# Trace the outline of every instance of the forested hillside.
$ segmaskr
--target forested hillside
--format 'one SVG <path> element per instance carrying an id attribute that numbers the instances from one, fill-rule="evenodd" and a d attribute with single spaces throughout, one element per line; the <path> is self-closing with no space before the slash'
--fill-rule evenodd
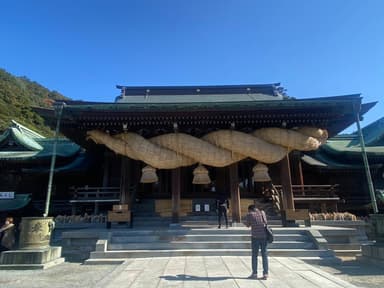
<path id="1" fill-rule="evenodd" d="M 0 133 L 6 129 L 10 124 L 12 119 L 27 127 L 45 136 L 52 136 L 52 132 L 50 128 L 44 125 L 43 119 L 30 108 L 34 106 L 43 107 L 50 107 L 55 100 L 61 100 L 70 99 L 55 91 L 51 91 L 39 84 L 30 80 L 25 77 L 18 77 L 14 76 L 2 69 L 0 69 Z"/>

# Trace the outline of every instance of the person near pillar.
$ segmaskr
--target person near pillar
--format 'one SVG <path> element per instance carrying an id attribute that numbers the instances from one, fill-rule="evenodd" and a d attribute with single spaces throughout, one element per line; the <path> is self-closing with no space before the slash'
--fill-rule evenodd
<path id="1" fill-rule="evenodd" d="M 266 280 L 268 277 L 269 264 L 268 261 L 268 255 L 267 244 L 268 246 L 266 231 L 267 219 L 264 211 L 257 209 L 255 205 L 248 205 L 248 213 L 245 218 L 245 223 L 244 223 L 247 227 L 251 227 L 251 235 L 252 263 L 252 274 L 248 277 L 252 279 L 257 279 L 258 254 L 260 248 L 261 252 L 263 269 L 263 277 L 260 279 Z"/>
<path id="2" fill-rule="evenodd" d="M 216 204 L 218 216 L 218 227 L 220 230 L 221 226 L 221 220 L 223 216 L 224 218 L 227 229 L 228 227 L 228 221 L 227 212 L 229 208 L 229 202 L 226 196 L 222 193 L 220 193 L 216 201 Z"/>
<path id="3" fill-rule="evenodd" d="M 15 242 L 15 226 L 13 222 L 13 217 L 6 217 L 4 225 L 0 228 L 0 232 L 1 244 L 0 251 L 5 251 L 10 250 L 14 248 Z"/>

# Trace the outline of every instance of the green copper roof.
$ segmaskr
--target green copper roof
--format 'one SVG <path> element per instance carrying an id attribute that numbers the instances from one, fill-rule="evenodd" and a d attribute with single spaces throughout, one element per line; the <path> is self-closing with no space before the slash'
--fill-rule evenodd
<path id="1" fill-rule="evenodd" d="M 35 151 L 0 151 L 0 160 L 25 160 L 33 158 L 39 152 Z"/>
<path id="2" fill-rule="evenodd" d="M 376 121 L 368 125 L 362 129 L 363 134 L 366 147 L 367 146 L 384 146 L 384 116 Z"/>
<path id="3" fill-rule="evenodd" d="M 93 166 L 94 160 L 91 155 L 89 155 L 85 153 L 80 153 L 73 161 L 66 165 L 59 166 L 55 166 L 54 173 L 63 173 L 65 172 L 70 173 L 72 172 L 77 173 L 86 171 L 89 167 L 90 168 L 92 164 Z M 50 167 L 46 166 L 43 167 L 25 168 L 21 170 L 26 173 L 33 173 L 42 174 L 49 173 L 50 169 Z"/>
<path id="4" fill-rule="evenodd" d="M 71 157 L 79 153 L 81 149 L 81 147 L 66 138 L 59 138 L 57 142 L 57 148 L 56 155 L 59 157 Z M 54 138 L 47 138 L 39 141 L 39 144 L 43 146 L 43 150 L 39 152 L 36 156 L 39 157 L 50 157 L 52 154 L 54 142 Z"/>
<path id="5" fill-rule="evenodd" d="M 24 135 L 28 137 L 34 139 L 39 138 L 45 138 L 45 137 L 38 133 L 26 127 L 19 123 L 14 120 L 11 120 L 11 124 L 12 123 L 10 127 L 16 128 Z"/>
<path id="6" fill-rule="evenodd" d="M 361 155 L 361 149 L 360 142 L 358 145 L 355 141 L 359 141 L 357 134 L 356 137 L 355 137 L 348 139 L 339 139 L 336 137 L 328 140 L 326 144 L 321 148 L 332 154 L 354 154 Z M 372 146 L 366 145 L 366 152 L 369 154 L 380 156 L 384 156 L 384 146 Z"/>
<path id="7" fill-rule="evenodd" d="M 357 132 L 350 134 L 339 135 L 329 139 L 326 144 L 322 146 L 316 151 L 310 153 L 306 153 L 302 160 L 308 164 L 313 166 L 322 167 L 326 169 L 363 169 L 362 153 L 359 136 Z M 380 119 L 362 129 L 365 144 L 365 148 L 369 162 L 371 168 L 375 168 L 382 167 L 384 163 L 384 117 Z"/>
<path id="8" fill-rule="evenodd" d="M 322 169 L 336 170 L 338 169 L 342 170 L 343 169 L 364 169 L 364 166 L 362 160 L 358 162 L 356 158 L 355 161 L 349 161 L 346 159 L 338 159 L 334 157 L 330 157 L 330 156 L 324 153 L 316 151 L 318 152 L 306 153 L 301 157 L 302 161 L 312 166 L 318 167 Z M 372 165 L 371 163 L 370 168 L 379 168 L 383 166 L 383 164 L 377 163 Z"/>
<path id="9" fill-rule="evenodd" d="M 273 83 L 271 84 L 252 84 L 230 85 L 215 85 L 171 86 L 127 86 L 117 85 L 116 87 L 121 90 L 121 97 L 127 96 L 131 96 L 135 97 L 140 96 L 172 96 L 191 95 L 195 96 L 204 95 L 221 95 L 230 94 L 234 95 L 249 94 L 261 94 L 275 96 L 283 96 L 285 89 L 278 83 Z"/>
<path id="10" fill-rule="evenodd" d="M 54 138 L 46 138 L 35 132 L 13 121 L 11 125 L 0 137 L 0 160 L 23 160 L 30 159 L 47 158 L 52 156 L 54 140 Z M 65 138 L 60 139 L 58 138 L 56 155 L 59 157 L 71 157 L 80 152 L 81 147 Z"/>
<path id="11" fill-rule="evenodd" d="M 38 151 L 42 150 L 44 148 L 39 144 L 32 138 L 31 138 L 24 134 L 19 129 L 14 127 L 9 127 L 0 137 L 0 146 L 2 142 L 6 142 L 6 141 L 11 144 L 14 142 L 18 144 L 27 150 Z"/>
<path id="12" fill-rule="evenodd" d="M 233 102 L 270 101 L 283 100 L 282 96 L 273 96 L 264 94 L 254 93 L 249 93 L 238 95 L 234 94 L 212 95 L 175 95 L 153 96 L 123 96 L 116 99 L 116 103 L 135 103 L 150 104 L 173 103 L 205 103 L 216 102 L 214 103 L 228 102 L 232 103 Z"/>
<path id="13" fill-rule="evenodd" d="M 346 155 L 361 155 L 361 148 L 360 139 L 358 133 L 354 132 L 353 134 L 344 135 L 340 135 L 332 138 L 327 141 L 326 145 L 325 145 L 320 148 L 331 154 Z M 362 127 L 362 132 L 364 140 L 366 152 L 372 156 L 384 156 L 384 117 L 363 128 Z"/>
<path id="14" fill-rule="evenodd" d="M 193 102 L 191 96 L 187 95 L 186 98 L 182 95 L 176 96 L 162 96 L 155 100 L 151 98 L 147 101 L 139 101 L 133 96 L 133 100 L 111 103 L 73 101 L 67 101 L 64 109 L 64 113 L 70 111 L 74 112 L 79 111 L 89 112 L 94 111 L 103 111 L 120 112 L 124 111 L 131 112 L 146 112 L 165 111 L 163 112 L 179 111 L 230 110 L 237 111 L 255 109 L 268 110 L 286 108 L 300 109 L 313 108 L 317 106 L 325 107 L 339 109 L 347 108 L 340 105 L 343 102 L 350 104 L 354 102 L 358 105 L 361 99 L 359 94 L 331 97 L 300 99 L 283 99 L 276 96 L 264 95 L 264 97 L 275 97 L 273 101 L 270 99 L 264 98 L 256 99 L 257 96 L 251 97 L 247 95 L 236 95 L 236 97 L 230 97 L 226 94 L 224 95 L 206 95 L 198 96 Z M 346 111 L 351 112 L 349 104 Z M 189 99 L 191 101 L 183 101 Z M 168 101 L 173 98 L 173 101 Z"/>

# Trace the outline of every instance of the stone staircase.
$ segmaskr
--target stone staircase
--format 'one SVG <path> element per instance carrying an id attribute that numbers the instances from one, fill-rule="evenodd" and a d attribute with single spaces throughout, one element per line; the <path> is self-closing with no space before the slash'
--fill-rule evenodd
<path id="1" fill-rule="evenodd" d="M 193 219 L 189 218 L 181 222 L 180 226 L 167 226 L 167 219 L 149 219 L 145 217 L 134 220 L 139 222 L 138 228 L 128 229 L 115 228 L 110 230 L 106 239 L 99 239 L 96 244 L 96 251 L 91 252 L 86 264 L 94 264 L 120 262 L 127 258 L 167 257 L 172 256 L 247 256 L 251 256 L 250 241 L 250 230 L 245 227 L 231 227 L 227 229 L 218 229 L 215 216 L 205 221 L 203 217 Z M 306 229 L 294 228 L 288 229 L 276 224 L 271 226 L 274 232 L 275 240 L 268 248 L 270 256 L 291 257 L 310 259 L 330 258 L 334 256 L 333 251 L 325 249 L 318 249 Z M 280 223 L 273 220 L 269 222 Z"/>

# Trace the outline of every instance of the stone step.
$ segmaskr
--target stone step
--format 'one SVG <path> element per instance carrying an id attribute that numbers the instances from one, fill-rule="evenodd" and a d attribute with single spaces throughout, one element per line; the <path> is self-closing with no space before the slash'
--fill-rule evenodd
<path id="1" fill-rule="evenodd" d="M 355 257 L 363 255 L 361 250 L 348 250 L 344 249 L 342 250 L 333 250 L 336 256 L 339 257 Z"/>
<path id="2" fill-rule="evenodd" d="M 217 216 L 215 216 L 208 219 L 195 219 L 181 220 L 180 223 L 183 226 L 188 226 L 197 225 L 195 226 L 204 225 L 209 225 L 216 226 L 218 225 L 218 221 Z M 280 220 L 269 220 L 268 223 L 268 225 L 277 225 L 281 226 L 282 225 L 282 221 Z M 233 222 L 232 219 L 228 218 L 228 223 L 230 224 Z M 225 223 L 223 219 L 222 220 L 222 225 L 225 225 Z"/>
<path id="3" fill-rule="evenodd" d="M 181 241 L 173 241 L 169 242 L 159 242 L 137 243 L 123 243 L 119 244 L 113 243 L 108 244 L 108 251 L 121 250 L 173 250 L 186 249 L 190 250 L 199 249 L 229 249 L 233 250 L 244 249 L 250 249 L 251 245 L 250 241 L 212 241 L 208 242 L 202 241 L 197 242 Z M 309 242 L 288 241 L 282 242 L 276 241 L 268 245 L 269 249 L 314 249 L 313 243 Z"/>
<path id="4" fill-rule="evenodd" d="M 111 258 L 98 258 L 94 259 L 89 259 L 85 260 L 83 264 L 88 265 L 118 265 L 123 264 L 126 260 L 127 259 Z"/>
<path id="5" fill-rule="evenodd" d="M 332 243 L 328 243 L 328 248 L 330 249 L 339 251 L 340 250 L 355 250 L 360 251 L 361 249 L 361 245 L 358 243 Z"/>
<path id="6" fill-rule="evenodd" d="M 312 256 L 296 257 L 298 258 L 309 264 L 316 265 L 333 265 L 338 264 L 338 265 L 342 264 L 342 260 L 332 255 L 330 256 L 320 256 L 322 257 L 316 256 Z M 116 265 L 124 263 L 125 261 L 129 261 L 128 259 L 124 259 L 124 258 L 120 259 L 108 258 L 100 259 L 97 258 L 93 259 L 88 259 L 83 263 L 86 265 L 102 265 L 111 264 Z"/>
<path id="7" fill-rule="evenodd" d="M 212 215 L 206 216 L 189 216 L 181 217 L 179 222 L 177 225 L 188 228 L 211 227 L 218 227 L 218 220 L 216 215 L 212 216 Z M 145 216 L 140 216 L 133 214 L 133 221 L 132 223 L 134 228 L 153 227 L 161 227 L 169 225 L 173 222 L 171 217 Z M 281 226 L 282 222 L 278 219 L 275 220 L 269 220 L 269 225 L 275 226 L 273 225 Z M 233 226 L 231 218 L 229 216 L 228 220 L 229 226 Z M 224 220 L 222 220 L 222 226 L 226 226 Z"/>
<path id="8" fill-rule="evenodd" d="M 218 235 L 212 234 L 176 235 L 153 235 L 149 234 L 145 235 L 136 235 L 115 236 L 113 233 L 110 239 L 110 243 L 114 244 L 131 243 L 144 243 L 178 241 L 187 241 L 191 242 L 210 241 L 250 241 L 251 236 L 244 234 L 228 234 Z M 275 234 L 274 241 L 289 241 L 304 242 L 308 241 L 308 237 L 304 235 L 296 234 Z"/>
<path id="9" fill-rule="evenodd" d="M 161 257 L 184 256 L 220 256 L 224 255 L 229 256 L 251 256 L 251 249 L 193 249 L 195 250 L 187 249 L 172 249 L 170 250 L 129 250 L 101 251 L 95 251 L 90 253 L 90 259 L 113 259 L 136 258 Z M 329 250 L 300 249 L 299 249 L 271 249 L 269 252 L 269 256 L 280 257 L 333 257 L 334 255 L 333 251 Z"/>
<path id="10" fill-rule="evenodd" d="M 198 229 L 185 229 L 181 227 L 180 229 L 163 229 L 158 227 L 151 229 L 140 229 L 136 228 L 132 229 L 111 229 L 112 237 L 123 236 L 130 236 L 153 235 L 234 235 L 232 234 L 241 235 L 250 235 L 250 229 L 242 227 L 231 227 L 227 229 L 208 228 Z M 285 228 L 281 227 L 271 227 L 275 235 L 307 235 L 307 231 L 298 229 L 289 229 Z"/>

